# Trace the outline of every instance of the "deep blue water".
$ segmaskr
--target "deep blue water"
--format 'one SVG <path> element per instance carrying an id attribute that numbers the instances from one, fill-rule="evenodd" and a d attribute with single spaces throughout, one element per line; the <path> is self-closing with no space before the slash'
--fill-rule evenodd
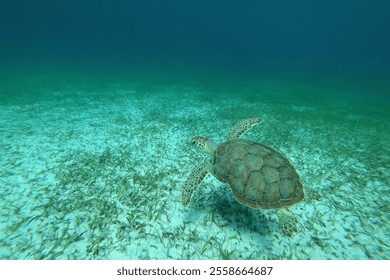
<path id="1" fill-rule="evenodd" d="M 387 83 L 390 72 L 390 3 L 386 1 L 347 0 L 343 1 L 238 1 L 181 1 L 177 0 L 157 1 L 144 0 L 132 1 L 127 0 L 108 1 L 100 0 L 68 1 L 24 1 L 16 0 L 1 4 L 0 19 L 1 44 L 0 49 L 0 61 L 4 68 L 35 63 L 57 65 L 73 63 L 81 67 L 96 65 L 103 67 L 121 67 L 131 70 L 141 69 L 146 70 L 176 71 L 193 74 L 210 72 L 215 75 L 227 73 L 244 76 L 256 73 L 290 76 L 341 77 L 379 80 Z"/>

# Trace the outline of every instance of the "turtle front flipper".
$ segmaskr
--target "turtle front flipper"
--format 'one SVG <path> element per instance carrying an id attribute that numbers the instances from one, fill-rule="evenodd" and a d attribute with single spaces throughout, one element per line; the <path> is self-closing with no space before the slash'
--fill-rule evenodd
<path id="1" fill-rule="evenodd" d="M 277 209 L 276 213 L 279 219 L 280 225 L 281 230 L 285 235 L 290 236 L 297 232 L 297 220 L 293 213 L 286 208 L 280 208 L 282 209 Z"/>
<path id="2" fill-rule="evenodd" d="M 204 161 L 199 165 L 195 168 L 194 168 L 185 184 L 182 194 L 182 203 L 184 206 L 188 206 L 194 193 L 207 175 L 209 171 L 210 165 L 209 161 Z"/>
<path id="3" fill-rule="evenodd" d="M 239 138 L 251 128 L 256 125 L 261 123 L 262 121 L 262 119 L 258 118 L 248 118 L 250 119 L 246 119 L 239 122 L 231 129 L 228 135 L 228 140 L 236 139 Z"/>

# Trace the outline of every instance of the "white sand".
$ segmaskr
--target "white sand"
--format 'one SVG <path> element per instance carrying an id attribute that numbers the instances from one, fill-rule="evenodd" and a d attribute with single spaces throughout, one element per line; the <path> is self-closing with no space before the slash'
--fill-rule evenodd
<path id="1" fill-rule="evenodd" d="M 124 88 L 115 90 L 104 98 L 78 92 L 71 95 L 57 91 L 55 98 L 44 100 L 28 105 L 2 105 L 0 109 L 0 259 L 7 259 L 242 259 L 390 259 L 389 220 L 389 136 L 378 135 L 386 125 L 370 113 L 346 112 L 342 105 L 329 110 L 309 102 L 290 106 L 288 102 L 274 103 L 265 92 L 249 100 L 237 98 L 205 99 L 198 97 L 210 93 L 197 89 L 186 88 L 164 89 L 147 97 L 137 96 L 137 90 Z M 190 207 L 185 209 L 181 204 L 181 191 L 186 178 L 197 163 L 205 157 L 190 146 L 189 140 L 196 135 L 208 136 L 219 142 L 224 141 L 229 128 L 241 118 L 260 116 L 265 122 L 246 134 L 245 138 L 272 146 L 287 156 L 296 167 L 304 185 L 322 193 L 322 201 L 304 202 L 291 207 L 301 223 L 299 233 L 290 238 L 281 234 L 275 212 L 249 209 L 235 202 L 228 187 L 211 177 L 207 178 L 197 192 Z"/>

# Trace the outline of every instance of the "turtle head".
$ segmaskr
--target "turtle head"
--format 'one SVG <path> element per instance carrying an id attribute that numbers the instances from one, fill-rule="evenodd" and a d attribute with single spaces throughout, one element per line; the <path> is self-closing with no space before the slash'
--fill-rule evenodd
<path id="1" fill-rule="evenodd" d="M 193 138 L 192 137 L 191 143 L 198 149 L 207 153 L 211 155 L 213 155 L 218 145 L 211 140 L 205 137 L 198 136 Z"/>

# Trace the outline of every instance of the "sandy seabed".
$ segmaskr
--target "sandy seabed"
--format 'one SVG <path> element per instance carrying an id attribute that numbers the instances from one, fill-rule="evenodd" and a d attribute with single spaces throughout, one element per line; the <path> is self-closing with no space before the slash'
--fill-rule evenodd
<path id="1" fill-rule="evenodd" d="M 52 91 L 29 102 L 19 99 L 0 103 L 0 259 L 390 259 L 390 198 L 390 129 L 388 108 L 339 95 L 316 97 L 294 95 L 284 89 L 265 87 L 250 93 L 233 95 L 216 90 L 193 87 L 164 87 L 150 90 L 118 85 L 91 92 L 76 88 Z M 319 201 L 305 201 L 291 207 L 299 221 L 299 232 L 292 237 L 287 237 L 282 234 L 274 211 L 261 211 L 242 206 L 233 199 L 229 187 L 209 176 L 197 191 L 189 208 L 184 208 L 181 203 L 181 192 L 185 181 L 194 167 L 207 156 L 191 148 L 190 139 L 198 135 L 207 136 L 218 142 L 224 141 L 230 128 L 238 121 L 250 117 L 261 117 L 265 122 L 246 133 L 244 138 L 268 145 L 282 152 L 296 168 L 304 185 L 318 191 L 323 198 Z"/>

